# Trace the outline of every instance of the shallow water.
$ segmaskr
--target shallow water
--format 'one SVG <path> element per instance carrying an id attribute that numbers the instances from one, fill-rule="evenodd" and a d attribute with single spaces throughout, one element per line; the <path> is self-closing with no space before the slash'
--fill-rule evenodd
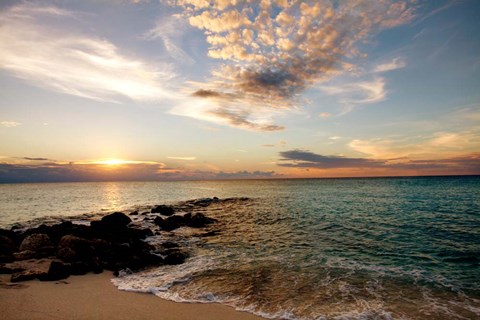
<path id="1" fill-rule="evenodd" d="M 219 302 L 269 318 L 288 319 L 471 319 L 480 317 L 480 177 L 432 177 L 428 178 L 397 178 L 202 182 L 149 183 L 105 183 L 6 185 L 0 186 L 1 212 L 0 222 L 4 225 L 59 213 L 67 215 L 132 208 L 202 197 L 251 197 L 215 203 L 202 209 L 206 215 L 219 219 L 210 229 L 218 232 L 213 236 L 201 238 L 200 233 L 183 228 L 159 238 L 170 236 L 190 247 L 191 257 L 183 265 L 162 267 L 113 280 L 120 289 L 154 293 L 163 298 L 178 301 Z"/>

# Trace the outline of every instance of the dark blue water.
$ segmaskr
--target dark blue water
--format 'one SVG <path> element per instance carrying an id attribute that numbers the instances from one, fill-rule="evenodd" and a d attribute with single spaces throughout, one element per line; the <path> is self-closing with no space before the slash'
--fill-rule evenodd
<path id="1" fill-rule="evenodd" d="M 202 209 L 205 214 L 220 219 L 219 223 L 210 228 L 218 233 L 210 237 L 202 237 L 184 228 L 158 237 L 155 241 L 172 237 L 188 246 L 192 254 L 186 264 L 159 268 L 119 279 L 114 282 L 122 289 L 154 293 L 161 297 L 177 301 L 220 302 L 270 318 L 287 319 L 480 319 L 480 177 L 426 177 L 422 178 L 319 179 L 299 180 L 148 183 L 134 186 L 130 183 L 118 183 L 116 201 L 126 206 L 131 198 L 131 205 L 141 206 L 207 196 L 251 198 L 216 203 Z M 90 188 L 97 198 L 102 184 L 80 184 L 86 195 Z"/>

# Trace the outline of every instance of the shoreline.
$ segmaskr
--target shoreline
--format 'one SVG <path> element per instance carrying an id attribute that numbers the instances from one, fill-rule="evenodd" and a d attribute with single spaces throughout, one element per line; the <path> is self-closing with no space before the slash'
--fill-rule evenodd
<path id="1" fill-rule="evenodd" d="M 260 320 L 264 318 L 246 312 L 238 311 L 231 307 L 215 303 L 182 303 L 165 300 L 151 294 L 122 291 L 116 288 L 110 281 L 114 276 L 112 272 L 105 271 L 100 274 L 89 274 L 81 276 L 72 276 L 64 280 L 49 282 L 43 282 L 35 280 L 18 283 L 10 283 L 8 275 L 0 275 L 0 309 L 5 320 L 25 320 L 36 319 L 40 320 L 53 319 L 74 319 L 78 320 L 103 319 L 129 320 L 136 319 L 183 320 L 213 320 L 217 319 L 242 320 Z"/>

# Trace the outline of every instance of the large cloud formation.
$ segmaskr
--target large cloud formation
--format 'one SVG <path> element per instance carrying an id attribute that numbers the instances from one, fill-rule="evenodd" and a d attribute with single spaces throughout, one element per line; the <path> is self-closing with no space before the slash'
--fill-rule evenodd
<path id="1" fill-rule="evenodd" d="M 361 55 L 358 46 L 368 40 L 371 35 L 382 30 L 404 24 L 412 20 L 414 16 L 413 1 L 405 0 L 352 1 L 314 0 L 310 1 L 286 0 L 239 1 L 235 0 L 176 0 L 169 3 L 183 8 L 185 17 L 193 27 L 203 30 L 210 45 L 208 55 L 212 58 L 221 60 L 226 63 L 212 73 L 213 79 L 207 83 L 196 83 L 197 91 L 193 93 L 194 97 L 210 100 L 209 107 L 204 109 L 202 113 L 211 113 L 208 117 L 240 127 L 258 130 L 279 130 L 283 128 L 275 125 L 254 125 L 259 121 L 271 120 L 257 115 L 258 109 L 265 108 L 284 110 L 296 106 L 300 101 L 300 94 L 317 82 L 328 79 L 341 72 L 352 69 L 354 59 Z M 190 109 L 177 108 L 174 113 L 199 117 L 199 113 L 192 113 Z M 240 116 L 244 121 L 237 121 Z"/>

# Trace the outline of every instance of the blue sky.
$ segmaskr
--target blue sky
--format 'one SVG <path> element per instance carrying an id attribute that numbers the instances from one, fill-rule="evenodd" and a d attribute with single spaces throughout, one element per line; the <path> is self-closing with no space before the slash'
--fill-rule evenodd
<path id="1" fill-rule="evenodd" d="M 99 1 L 52 0 L 48 1 L 1 1 L 0 10 L 0 181 L 168 180 L 187 179 L 360 176 L 453 174 L 480 174 L 480 54 L 480 4 L 476 1 L 302 1 L 268 0 L 262 1 L 206 0 L 148 1 L 109 0 Z"/>

